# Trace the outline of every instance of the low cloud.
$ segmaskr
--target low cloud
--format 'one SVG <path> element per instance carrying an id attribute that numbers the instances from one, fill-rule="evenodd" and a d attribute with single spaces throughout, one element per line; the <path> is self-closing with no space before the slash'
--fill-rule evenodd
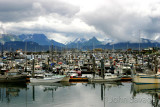
<path id="1" fill-rule="evenodd" d="M 122 41 L 130 41 L 135 42 L 139 40 L 139 35 L 142 36 L 144 36 L 148 38 L 152 38 L 154 34 L 160 32 L 159 28 L 160 26 L 160 13 L 156 12 L 159 11 L 160 11 L 160 3 L 158 4 L 149 3 L 145 3 L 145 1 L 138 3 L 138 1 L 135 3 L 131 4 L 131 2 L 127 2 L 123 3 L 121 0 L 122 3 L 115 2 L 115 0 L 112 2 L 110 2 L 110 4 L 106 6 L 107 5 L 105 5 L 90 13 L 84 14 L 82 18 L 86 23 L 92 26 L 94 26 L 97 30 L 101 31 L 110 38 L 114 40 L 115 41 L 121 42 Z"/>

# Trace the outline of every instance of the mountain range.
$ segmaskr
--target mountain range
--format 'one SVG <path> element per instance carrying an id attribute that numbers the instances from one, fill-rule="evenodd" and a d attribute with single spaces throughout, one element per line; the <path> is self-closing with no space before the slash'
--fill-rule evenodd
<path id="1" fill-rule="evenodd" d="M 74 41 L 67 44 L 66 45 L 71 48 L 79 48 L 80 49 L 81 48 L 82 49 L 86 47 L 90 47 L 94 48 L 92 47 L 102 45 L 102 42 L 98 41 L 96 37 L 94 37 L 92 38 L 88 40 L 87 40 L 84 38 L 78 38 L 74 40 Z"/>
<path id="2" fill-rule="evenodd" d="M 56 46 L 58 48 L 56 49 L 67 48 L 65 47 L 71 48 L 75 48 L 87 50 L 88 49 L 99 48 L 108 49 L 112 49 L 114 46 L 114 49 L 128 49 L 126 48 L 138 49 L 139 47 L 139 43 L 121 42 L 117 43 L 113 45 L 112 42 L 112 40 L 108 39 L 103 39 L 106 41 L 99 41 L 96 37 L 92 37 L 92 38 L 88 40 L 84 38 L 76 38 L 76 39 L 72 41 L 67 43 L 68 44 L 64 44 L 57 42 L 58 41 L 48 39 L 44 34 L 23 34 L 19 35 L 9 34 L 1 34 L 0 37 L 0 43 L 3 43 L 5 48 L 8 50 L 12 48 L 12 49 L 16 49 L 20 48 L 21 49 L 25 49 L 25 45 L 27 42 L 27 50 L 33 51 L 38 50 L 36 51 L 40 51 L 44 50 L 45 51 L 49 49 L 49 46 L 53 45 L 55 49 Z M 158 46 L 159 48 L 160 44 L 160 43 L 148 39 L 142 38 L 141 39 L 140 47 L 143 48 L 153 47 Z"/>
<path id="3" fill-rule="evenodd" d="M 22 34 L 17 37 L 19 37 L 21 41 L 32 41 L 38 43 L 40 45 L 52 45 L 53 44 L 55 46 L 64 46 L 64 44 L 57 42 L 53 40 L 48 39 L 44 34 Z"/>

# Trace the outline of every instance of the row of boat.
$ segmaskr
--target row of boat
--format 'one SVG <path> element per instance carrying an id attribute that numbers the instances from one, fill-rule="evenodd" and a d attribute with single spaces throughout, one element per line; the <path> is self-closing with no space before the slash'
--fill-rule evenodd
<path id="1" fill-rule="evenodd" d="M 23 55 L 22 51 L 21 53 L 16 53 L 16 55 L 20 55 L 19 57 L 15 56 L 16 57 L 12 57 L 15 55 L 3 57 L 0 60 L 0 82 L 21 82 L 26 81 L 27 78 L 30 82 L 50 82 L 69 81 L 73 80 L 81 81 L 85 80 L 91 82 L 107 82 L 125 80 L 131 80 L 137 84 L 155 84 L 160 83 L 160 79 L 159 64 L 160 60 L 158 55 L 154 55 L 150 56 L 145 55 L 117 53 L 95 52 L 77 52 L 67 51 L 67 52 L 59 54 L 52 55 L 50 58 L 50 54 L 38 55 Z"/>

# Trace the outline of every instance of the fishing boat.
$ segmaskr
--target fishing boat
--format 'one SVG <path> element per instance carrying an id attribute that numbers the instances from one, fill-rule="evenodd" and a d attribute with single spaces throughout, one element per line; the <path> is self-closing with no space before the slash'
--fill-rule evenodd
<path id="1" fill-rule="evenodd" d="M 94 73 L 92 78 L 88 78 L 88 81 L 91 82 L 110 82 L 119 81 L 122 79 L 120 78 L 116 75 L 111 72 L 107 73 L 105 71 L 104 63 L 104 59 L 102 59 L 100 60 L 101 64 L 100 63 L 101 68 L 101 72 L 98 73 L 98 76 L 95 71 L 95 66 L 94 68 L 95 64 L 95 57 L 93 54 L 93 69 Z"/>
<path id="2" fill-rule="evenodd" d="M 148 66 L 151 65 L 152 67 L 144 69 L 145 70 L 141 73 L 137 73 L 136 71 L 136 73 L 133 77 L 133 82 L 136 84 L 160 84 L 160 66 L 158 66 L 159 60 L 160 59 L 156 57 L 158 56 L 154 56 L 153 59 L 154 64 L 150 64 L 148 60 Z"/>
<path id="3" fill-rule="evenodd" d="M 144 70 L 146 71 L 142 73 L 138 73 L 133 76 L 133 82 L 136 84 L 160 84 L 160 68 L 159 71 L 156 73 L 153 71 L 149 69 L 146 69 L 148 70 Z"/>
<path id="4" fill-rule="evenodd" d="M 82 82 L 87 81 L 88 81 L 88 77 L 86 77 L 82 76 L 81 69 L 77 69 L 75 70 L 71 70 L 66 73 L 70 76 L 70 77 L 69 81 L 72 82 L 77 82 L 82 81 L 80 82 L 84 81 Z"/>
<path id="5" fill-rule="evenodd" d="M 132 75 L 132 70 L 129 64 L 124 64 L 122 68 L 121 69 L 121 73 L 120 71 L 121 76 L 121 80 L 124 81 L 131 81 L 132 80 L 131 73 Z"/>
<path id="6" fill-rule="evenodd" d="M 22 74 L 15 69 L 13 69 L 9 70 L 9 71 L 5 69 L 1 69 L 0 80 L 0 82 L 8 83 L 21 82 L 26 82 L 27 76 L 27 75 Z"/>

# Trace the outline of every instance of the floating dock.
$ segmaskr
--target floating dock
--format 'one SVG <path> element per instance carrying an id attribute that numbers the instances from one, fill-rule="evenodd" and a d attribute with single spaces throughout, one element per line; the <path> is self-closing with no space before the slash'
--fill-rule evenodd
<path id="1" fill-rule="evenodd" d="M 80 82 L 82 81 L 83 83 L 84 81 L 87 82 L 88 82 L 88 78 L 86 77 L 73 77 L 68 80 L 71 82 L 75 82 L 73 81 Z"/>

